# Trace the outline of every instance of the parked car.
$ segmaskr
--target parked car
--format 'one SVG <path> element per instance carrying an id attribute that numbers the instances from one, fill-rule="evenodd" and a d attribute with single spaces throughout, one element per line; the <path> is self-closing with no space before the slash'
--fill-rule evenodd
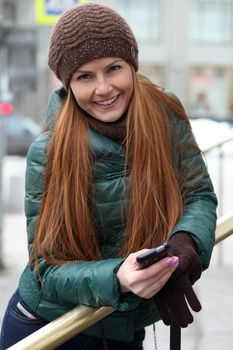
<path id="1" fill-rule="evenodd" d="M 13 155 L 26 156 L 29 147 L 35 138 L 42 132 L 42 128 L 32 120 L 29 118 L 18 116 L 8 116 L 4 121 L 4 126 L 6 138 L 6 153 L 9 155 Z"/>

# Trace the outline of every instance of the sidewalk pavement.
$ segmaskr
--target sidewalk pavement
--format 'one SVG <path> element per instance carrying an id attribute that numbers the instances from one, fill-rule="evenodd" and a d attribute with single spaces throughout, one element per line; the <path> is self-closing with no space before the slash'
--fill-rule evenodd
<path id="1" fill-rule="evenodd" d="M 229 237 L 225 242 L 217 247 L 215 247 L 210 268 L 204 272 L 200 281 L 196 283 L 196 290 L 203 307 L 202 311 L 194 316 L 196 321 L 186 329 L 182 330 L 182 350 L 205 350 L 208 348 L 212 350 L 233 350 L 233 334 L 232 330 L 233 314 L 233 299 L 232 295 L 233 291 L 233 253 L 233 237 Z M 17 287 L 18 279 L 24 267 L 27 259 L 25 219 L 23 214 L 7 214 L 4 218 L 3 240 L 5 269 L 0 272 L 0 325 L 1 323 L 8 299 Z M 164 326 L 162 322 L 156 323 L 156 333 L 158 350 L 169 350 L 169 327 Z M 152 327 L 148 327 L 145 343 L 145 350 L 154 350 L 154 344 Z M 222 263 L 221 255 L 224 255 Z"/>

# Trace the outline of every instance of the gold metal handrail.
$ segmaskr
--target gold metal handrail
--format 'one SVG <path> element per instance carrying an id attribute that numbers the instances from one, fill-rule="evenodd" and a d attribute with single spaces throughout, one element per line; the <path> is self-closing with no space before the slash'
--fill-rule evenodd
<path id="1" fill-rule="evenodd" d="M 233 234 L 233 212 L 230 212 L 230 213 L 218 219 L 217 224 L 216 232 L 215 237 L 215 244 L 217 244 L 222 241 L 228 237 Z"/>
<path id="2" fill-rule="evenodd" d="M 62 316 L 46 325 L 14 345 L 7 349 L 10 350 L 49 350 L 54 349 L 65 342 L 84 330 L 98 321 L 102 319 L 114 311 L 114 309 L 110 307 L 95 308 L 87 306 L 82 305 L 76 307 Z"/>
<path id="3" fill-rule="evenodd" d="M 68 312 L 64 315 L 53 321 L 9 348 L 7 350 L 50 350 L 54 349 L 95 323 L 112 313 L 114 309 L 110 307 L 95 308 L 87 306 L 81 305 Z M 233 211 L 232 213 L 218 219 L 216 233 L 215 245 L 216 244 L 233 234 Z"/>

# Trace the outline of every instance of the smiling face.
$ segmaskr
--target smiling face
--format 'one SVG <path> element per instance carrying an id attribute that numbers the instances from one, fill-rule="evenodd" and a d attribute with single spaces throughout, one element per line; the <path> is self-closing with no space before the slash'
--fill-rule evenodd
<path id="1" fill-rule="evenodd" d="M 121 58 L 108 57 L 93 60 L 81 66 L 72 76 L 70 86 L 76 100 L 80 107 L 86 112 L 94 118 L 104 122 L 114 122 L 121 118 L 128 108 L 129 102 L 133 92 L 133 77 L 130 65 Z"/>

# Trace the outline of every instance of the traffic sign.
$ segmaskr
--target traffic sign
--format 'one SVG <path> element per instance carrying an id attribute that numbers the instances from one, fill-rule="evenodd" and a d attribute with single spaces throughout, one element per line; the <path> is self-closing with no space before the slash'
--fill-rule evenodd
<path id="1" fill-rule="evenodd" d="M 36 23 L 40 25 L 52 25 L 56 23 L 62 13 L 69 8 L 78 4 L 84 3 L 88 1 L 86 0 L 36 0 Z"/>

